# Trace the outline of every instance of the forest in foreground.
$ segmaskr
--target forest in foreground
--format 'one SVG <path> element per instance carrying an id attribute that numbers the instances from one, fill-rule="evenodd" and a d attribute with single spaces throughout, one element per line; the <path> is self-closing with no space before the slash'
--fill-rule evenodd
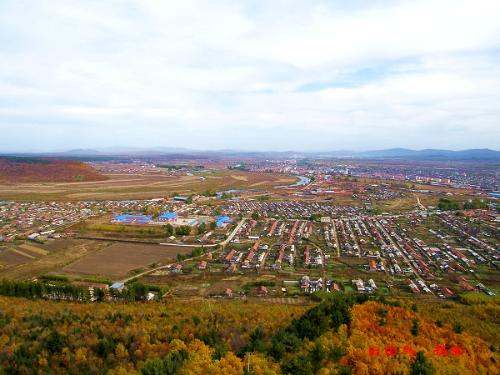
<path id="1" fill-rule="evenodd" d="M 128 302 L 94 303 L 59 302 L 0 296 L 0 373 L 15 374 L 169 374 L 382 374 L 390 373 L 413 374 L 498 374 L 498 314 L 500 306 L 497 299 L 464 296 L 460 301 L 434 304 L 400 300 L 371 300 L 364 296 L 338 295 L 320 297 L 306 305 L 279 304 L 262 301 L 197 300 L 193 301 L 173 300 L 149 303 Z"/>

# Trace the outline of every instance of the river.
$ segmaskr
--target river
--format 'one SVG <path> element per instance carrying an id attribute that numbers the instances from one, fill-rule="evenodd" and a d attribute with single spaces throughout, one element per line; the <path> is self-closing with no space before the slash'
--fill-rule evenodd
<path id="1" fill-rule="evenodd" d="M 311 181 L 311 179 L 307 177 L 303 176 L 297 176 L 299 177 L 299 181 L 291 185 L 288 186 L 292 187 L 303 186 L 309 184 Z"/>

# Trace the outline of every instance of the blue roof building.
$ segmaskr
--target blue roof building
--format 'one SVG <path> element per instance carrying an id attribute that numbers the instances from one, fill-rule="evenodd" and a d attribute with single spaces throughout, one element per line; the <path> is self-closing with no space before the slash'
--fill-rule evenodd
<path id="1" fill-rule="evenodd" d="M 221 215 L 216 217 L 216 225 L 217 227 L 221 227 L 231 222 L 231 218 L 229 216 L 225 215 Z"/>
<path id="2" fill-rule="evenodd" d="M 123 284 L 125 283 L 120 282 L 116 282 L 112 284 L 110 288 L 113 289 L 120 291 L 122 291 L 123 290 L 125 285 Z"/>
<path id="3" fill-rule="evenodd" d="M 137 214 L 138 215 L 130 214 L 120 214 L 114 216 L 114 221 L 118 223 L 129 224 L 146 224 L 151 223 L 153 219 L 151 215 L 147 215 Z"/>
<path id="4" fill-rule="evenodd" d="M 177 218 L 178 217 L 176 212 L 163 212 L 158 218 L 159 221 L 175 221 Z"/>

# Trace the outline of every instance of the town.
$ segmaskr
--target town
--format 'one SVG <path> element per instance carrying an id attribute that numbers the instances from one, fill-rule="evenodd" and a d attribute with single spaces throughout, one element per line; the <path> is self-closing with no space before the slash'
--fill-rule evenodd
<path id="1" fill-rule="evenodd" d="M 498 185 L 491 185 L 491 176 L 470 165 L 454 171 L 426 166 L 408 175 L 409 169 L 391 165 L 376 168 L 372 163 L 335 166 L 324 161 L 309 161 L 305 167 L 297 160 L 266 161 L 246 160 L 237 164 L 229 159 L 225 167 L 239 183 L 270 173 L 285 176 L 299 176 L 286 184 L 259 187 L 259 183 L 248 183 L 223 190 L 183 191 L 146 199 L 107 199 L 55 201 L 19 201 L 5 200 L 0 202 L 0 273 L 21 275 L 30 278 L 61 279 L 78 286 L 87 286 L 92 294 L 96 288 L 102 288 L 110 299 L 109 289 L 124 291 L 129 283 L 140 282 L 152 287 L 155 298 L 171 295 L 195 295 L 220 298 L 275 297 L 303 297 L 316 292 L 339 293 L 349 292 L 388 295 L 412 295 L 416 298 L 453 298 L 464 290 L 493 295 L 498 291 L 494 281 L 500 255 L 498 247 L 498 205 L 492 193 Z M 191 177 L 206 182 L 224 172 L 219 161 L 204 166 L 176 159 L 175 164 L 151 161 L 91 162 L 92 166 L 109 175 L 124 174 L 137 177 L 164 174 L 169 178 Z M 69 263 L 61 265 L 54 261 L 53 268 L 37 275 L 37 264 L 58 252 L 68 253 Z M 72 245 L 87 249 L 82 256 L 73 258 L 69 250 Z M 112 259 L 120 256 L 119 265 Z M 461 172 L 467 168 L 476 172 Z"/>

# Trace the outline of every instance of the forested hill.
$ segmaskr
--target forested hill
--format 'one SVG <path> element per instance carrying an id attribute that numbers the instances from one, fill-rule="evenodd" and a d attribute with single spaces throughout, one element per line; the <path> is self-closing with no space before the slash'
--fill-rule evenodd
<path id="1" fill-rule="evenodd" d="M 364 296 L 335 295 L 307 305 L 289 305 L 259 301 L 185 301 L 110 303 L 76 303 L 26 299 L 14 297 L 0 297 L 0 366 L 5 373 L 100 374 L 314 374 L 439 374 L 443 373 L 478 374 L 496 373 L 499 358 L 491 341 L 496 340 L 496 333 L 485 328 L 487 323 L 477 319 L 477 325 L 463 326 L 452 319 L 441 319 L 447 312 L 465 318 L 469 313 L 480 314 L 498 311 L 498 303 L 482 301 L 469 310 L 467 305 L 457 305 L 463 313 L 456 314 L 454 305 L 448 306 L 445 312 L 422 310 L 428 304 L 408 306 L 397 301 L 371 300 Z M 485 331 L 485 340 L 474 333 Z"/>
<path id="2" fill-rule="evenodd" d="M 78 161 L 66 160 L 61 160 L 49 158 L 2 157 L 0 157 L 0 183 L 7 183 L 47 182 L 68 182 L 91 181 L 97 181 L 107 179 L 89 165 Z"/>

